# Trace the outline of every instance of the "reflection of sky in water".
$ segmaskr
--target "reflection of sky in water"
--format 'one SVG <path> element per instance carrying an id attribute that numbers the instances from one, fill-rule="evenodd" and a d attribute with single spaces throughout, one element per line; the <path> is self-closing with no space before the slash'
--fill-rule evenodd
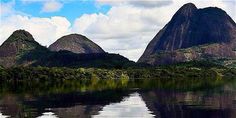
<path id="1" fill-rule="evenodd" d="M 150 110 L 146 107 L 146 105 L 138 93 L 134 93 L 132 94 L 119 103 L 113 103 L 109 105 L 104 106 L 102 110 L 103 111 L 100 111 L 98 115 L 93 116 L 94 118 L 107 117 L 111 118 L 122 117 L 122 118 L 127 117 L 141 117 L 150 118 L 154 117 L 154 116 Z"/>
<path id="2" fill-rule="evenodd" d="M 139 93 L 131 93 L 129 97 L 125 97 L 121 102 L 117 103 L 112 103 L 103 107 L 101 111 L 100 111 L 97 113 L 99 114 L 92 117 L 98 118 L 102 117 L 102 118 L 106 117 L 111 118 L 123 117 L 121 118 L 128 117 L 137 118 L 141 117 L 150 118 L 154 117 L 154 116 L 151 111 L 150 112 L 146 105 Z M 52 109 L 46 109 L 44 110 L 46 111 L 39 116 L 35 118 L 59 118 L 57 114 L 54 113 Z M 0 118 L 8 118 L 11 116 L 4 115 L 0 110 Z"/>
<path id="3" fill-rule="evenodd" d="M 46 113 L 42 113 L 44 114 L 36 118 L 59 118 L 52 112 L 44 112 Z M 1 118 L 1 117 L 0 116 L 0 118 Z"/>
<path id="4" fill-rule="evenodd" d="M 0 118 L 9 118 L 9 116 L 3 115 L 0 110 Z"/>

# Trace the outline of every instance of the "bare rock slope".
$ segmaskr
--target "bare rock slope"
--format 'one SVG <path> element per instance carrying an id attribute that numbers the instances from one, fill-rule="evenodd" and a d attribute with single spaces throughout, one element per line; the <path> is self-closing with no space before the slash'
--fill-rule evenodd
<path id="1" fill-rule="evenodd" d="M 138 62 L 147 63 L 154 65 L 170 64 L 180 62 L 184 62 L 194 60 L 211 59 L 216 60 L 225 59 L 230 60 L 236 58 L 235 48 L 236 50 L 236 25 L 235 23 L 226 12 L 219 8 L 211 7 L 200 9 L 198 9 L 193 3 L 189 3 L 182 6 L 174 15 L 169 23 L 166 24 L 163 29 L 161 29 L 151 41 L 148 45 L 145 51 L 138 61 Z"/>
<path id="2" fill-rule="evenodd" d="M 56 51 L 65 50 L 70 51 L 72 52 L 81 54 L 82 53 L 88 54 L 89 53 L 105 53 L 105 51 L 99 46 L 90 40 L 86 37 L 82 35 L 76 34 L 69 34 L 71 35 L 67 35 L 62 37 L 55 42 L 51 45 L 50 44 L 49 49 L 52 51 Z"/>

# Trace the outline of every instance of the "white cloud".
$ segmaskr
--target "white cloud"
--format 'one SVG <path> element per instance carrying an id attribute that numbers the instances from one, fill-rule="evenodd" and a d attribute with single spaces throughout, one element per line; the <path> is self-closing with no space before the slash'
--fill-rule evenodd
<path id="1" fill-rule="evenodd" d="M 174 10 L 166 10 L 165 7 L 152 7 L 148 8 L 140 7 L 135 7 L 132 5 L 127 4 L 125 5 L 116 5 L 111 8 L 107 14 L 90 14 L 84 15 L 79 18 L 75 20 L 73 27 L 73 31 L 78 32 L 84 34 L 96 42 L 105 50 L 109 52 L 118 53 L 127 57 L 132 60 L 137 60 L 142 54 L 149 41 L 153 38 L 158 31 L 163 27 L 165 23 L 170 20 L 171 16 L 174 14 Z"/>
<path id="2" fill-rule="evenodd" d="M 79 33 L 84 33 L 87 28 L 88 27 L 93 23 L 97 21 L 97 17 L 104 17 L 102 16 L 106 17 L 106 16 L 102 14 L 96 15 L 98 14 L 85 14 L 83 15 L 79 18 L 76 19 L 73 26 L 73 31 L 75 31 Z"/>
<path id="3" fill-rule="evenodd" d="M 5 40 L 11 35 L 13 31 L 20 29 L 24 29 L 32 34 L 36 41 L 45 46 L 47 45 L 47 46 L 55 41 L 62 36 L 70 33 L 70 23 L 66 18 L 57 16 L 49 18 L 44 18 L 32 17 L 17 15 L 13 15 L 4 19 L 2 24 L 0 28 L 0 43 L 1 43 Z"/>
<path id="4" fill-rule="evenodd" d="M 191 0 L 193 1 L 185 0 L 159 1 L 155 1 L 151 0 L 147 1 L 128 0 L 119 0 L 119 2 L 115 1 L 107 0 L 97 0 L 98 4 L 102 5 L 107 4 L 112 5 L 112 7 L 107 14 L 88 14 L 84 15 L 76 20 L 74 24 L 74 31 L 86 34 L 89 38 L 93 39 L 107 51 L 110 52 L 119 53 L 129 58 L 129 59 L 136 60 L 140 57 L 148 43 L 165 24 L 168 23 L 176 11 L 183 5 L 189 2 L 193 2 L 198 8 L 202 8 L 211 6 L 215 7 L 219 7 L 225 10 L 235 21 L 235 2 L 230 2 L 217 0 L 213 1 L 199 0 Z"/>
<path id="5" fill-rule="evenodd" d="M 63 4 L 59 1 L 54 0 L 51 0 L 44 2 L 43 5 L 41 12 L 53 12 L 58 11 L 62 8 Z"/>
<path id="6" fill-rule="evenodd" d="M 113 5 L 113 6 L 116 5 L 127 5 L 127 4 L 137 7 L 160 7 L 164 6 L 169 5 L 172 3 L 172 0 L 121 0 L 117 1 L 113 0 L 96 0 L 97 3 L 104 5 L 104 4 Z"/>
<path id="7" fill-rule="evenodd" d="M 59 17 L 43 18 L 20 15 L 15 14 L 15 13 L 4 18 L 0 28 L 0 44 L 15 30 L 20 29 L 24 29 L 30 32 L 39 43 L 43 45 L 49 45 L 62 36 L 66 34 L 72 33 L 76 32 L 86 36 L 102 47 L 106 51 L 112 53 L 118 53 L 127 57 L 132 60 L 137 60 L 142 54 L 146 47 L 149 42 L 156 34 L 171 18 L 174 14 L 181 6 L 190 1 L 184 0 L 177 0 L 169 1 L 165 3 L 158 2 L 157 1 L 158 5 L 151 5 L 154 1 L 147 1 L 143 2 L 137 1 L 123 1 L 115 2 L 110 0 L 106 1 L 103 0 L 99 0 L 97 4 L 108 4 L 112 5 L 111 9 L 105 14 L 100 13 L 96 14 L 85 14 L 80 17 L 76 19 L 72 25 L 65 17 Z M 211 6 L 216 6 L 221 8 L 224 10 L 236 21 L 236 11 L 235 7 L 236 5 L 236 1 L 222 1 L 218 0 L 212 1 L 201 0 L 199 1 L 191 1 L 199 8 Z M 15 11 L 10 7 L 9 6 L 10 11 Z M 45 4 L 48 1 L 44 1 Z"/>
<path id="8" fill-rule="evenodd" d="M 42 4 L 42 7 L 40 12 L 46 12 L 44 13 L 49 12 L 54 12 L 58 11 L 63 7 L 64 3 L 70 2 L 70 0 L 21 0 L 21 2 L 25 5 L 31 4 L 34 3 L 38 3 Z"/>
<path id="9" fill-rule="evenodd" d="M 160 1 L 154 0 L 145 1 L 143 0 L 131 0 L 127 3 L 130 4 L 131 4 L 138 7 L 162 7 L 172 4 L 172 0 L 158 0 Z"/>
<path id="10" fill-rule="evenodd" d="M 11 2 L 3 3 L 1 1 L 0 6 L 0 16 L 2 17 L 8 14 L 12 14 L 14 12 L 13 7 L 15 4 L 15 2 L 13 1 L 9 1 Z"/>
<path id="11" fill-rule="evenodd" d="M 0 16 L 1 20 L 0 21 L 2 21 L 2 18 L 5 17 L 9 16 L 13 14 L 19 14 L 28 16 L 28 15 L 22 12 L 18 11 L 17 12 L 14 8 L 15 3 L 16 4 L 14 0 L 10 0 L 7 2 L 0 2 Z"/>

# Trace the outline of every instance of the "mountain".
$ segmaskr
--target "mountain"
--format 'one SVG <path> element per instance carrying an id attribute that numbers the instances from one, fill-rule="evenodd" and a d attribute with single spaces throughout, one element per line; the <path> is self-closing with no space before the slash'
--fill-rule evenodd
<path id="1" fill-rule="evenodd" d="M 35 66 L 58 67 L 91 67 L 114 68 L 122 68 L 126 66 L 134 65 L 134 62 L 130 61 L 126 58 L 118 54 L 105 53 L 99 46 L 87 39 L 83 36 L 75 34 L 64 36 L 66 40 L 69 37 L 76 38 L 71 40 L 65 47 L 69 47 L 69 43 L 73 48 L 73 44 L 78 44 L 78 42 L 83 42 L 79 45 L 83 47 L 80 54 L 79 52 L 74 53 L 75 50 L 69 51 L 67 50 L 51 51 L 47 48 L 42 46 L 34 40 L 33 36 L 28 32 L 24 30 L 16 30 L 0 47 L 0 65 L 4 67 L 21 66 Z M 64 41 L 62 40 L 64 39 L 56 41 L 60 43 L 53 43 L 55 44 L 59 44 Z M 77 39 L 78 37 L 80 38 L 82 37 L 86 39 Z M 77 41 L 78 40 L 83 40 L 83 41 Z M 77 47 L 79 46 L 74 46 Z"/>
<path id="2" fill-rule="evenodd" d="M 55 42 L 49 46 L 49 48 L 52 52 L 53 51 L 65 50 L 80 54 L 83 53 L 89 54 L 90 53 L 105 53 L 105 51 L 103 49 L 93 42 L 86 37 L 82 35 L 76 34 L 69 34 L 71 35 L 64 36 L 59 39 Z"/>
<path id="3" fill-rule="evenodd" d="M 16 30 L 0 47 L 0 65 L 2 65 L 5 67 L 9 67 L 20 64 L 25 64 L 25 65 L 33 63 L 31 61 L 25 62 L 22 61 L 21 58 L 25 54 L 36 49 L 39 50 L 47 50 L 46 48 L 42 46 L 37 42 L 34 39 L 32 35 L 28 32 L 24 30 Z"/>
<path id="4" fill-rule="evenodd" d="M 236 25 L 235 23 L 226 12 L 219 8 L 213 7 L 198 9 L 195 5 L 191 3 L 187 3 L 180 8 L 174 15 L 170 21 L 161 29 L 151 41 L 148 45 L 146 49 L 143 54 L 138 61 L 139 62 L 155 65 L 170 64 L 180 62 L 184 62 L 194 60 L 231 60 L 236 58 Z M 232 61 L 227 63 L 233 63 Z"/>

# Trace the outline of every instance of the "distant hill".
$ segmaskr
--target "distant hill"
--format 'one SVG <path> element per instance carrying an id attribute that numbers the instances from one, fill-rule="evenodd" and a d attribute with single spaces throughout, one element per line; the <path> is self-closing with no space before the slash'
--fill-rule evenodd
<path id="1" fill-rule="evenodd" d="M 49 49 L 52 51 L 56 51 L 65 50 L 80 54 L 85 53 L 85 54 L 94 53 L 105 53 L 105 51 L 103 49 L 93 42 L 86 37 L 82 35 L 76 34 L 69 34 L 71 35 L 67 35 L 62 37 L 55 42 L 49 46 Z"/>
<path id="2" fill-rule="evenodd" d="M 36 66 L 59 67 L 93 67 L 116 68 L 121 68 L 125 66 L 132 65 L 136 64 L 135 63 L 122 56 L 118 54 L 112 54 L 106 53 L 98 46 L 94 43 L 86 39 L 81 39 L 83 40 L 87 40 L 83 42 L 83 47 L 87 47 L 82 49 L 84 53 L 77 54 L 80 52 L 74 53 L 75 50 L 67 51 L 68 50 L 51 51 L 47 48 L 42 46 L 37 42 L 34 39 L 32 35 L 28 32 L 24 30 L 16 30 L 0 47 L 0 63 L 3 67 L 22 66 Z M 69 39 L 68 39 L 69 40 L 71 41 L 70 44 L 78 44 L 73 42 L 73 40 Z M 75 37 L 73 33 L 72 38 Z M 66 38 L 69 38 L 70 36 L 66 36 Z M 95 45 L 95 48 L 91 47 Z M 77 38 L 76 41 L 78 40 Z"/>
<path id="3" fill-rule="evenodd" d="M 227 65 L 235 63 L 234 59 L 236 59 L 236 25 L 235 23 L 226 12 L 219 8 L 211 7 L 200 9 L 198 9 L 193 3 L 189 3 L 184 5 L 175 13 L 170 22 L 165 25 L 163 29 L 161 29 L 151 41 L 148 45 L 145 51 L 138 61 L 139 62 L 155 65 L 170 64 L 195 60 L 213 60 L 216 62 L 221 62 Z"/>

